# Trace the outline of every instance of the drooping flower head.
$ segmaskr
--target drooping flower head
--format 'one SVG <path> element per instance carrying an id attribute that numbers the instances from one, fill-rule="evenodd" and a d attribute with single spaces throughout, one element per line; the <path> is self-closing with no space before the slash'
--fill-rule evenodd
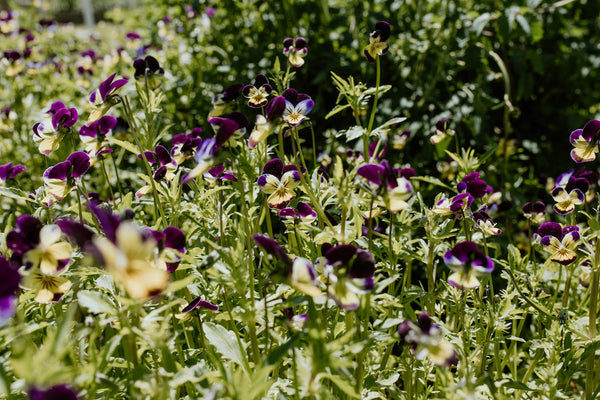
<path id="1" fill-rule="evenodd" d="M 522 209 L 524 216 L 528 219 L 533 223 L 539 224 L 544 221 L 545 212 L 546 206 L 543 202 L 539 201 L 534 202 L 528 202 L 524 204 Z"/>
<path id="2" fill-rule="evenodd" d="M 63 138 L 69 132 L 71 127 L 78 121 L 78 111 L 74 108 L 67 109 L 63 102 L 54 102 L 48 112 L 51 116 L 50 118 L 38 123 L 34 124 L 33 129 L 34 134 L 33 139 L 38 145 L 38 149 L 42 154 L 47 155 L 58 149 Z"/>
<path id="3" fill-rule="evenodd" d="M 189 320 L 193 315 L 193 311 L 199 308 L 205 309 L 211 311 L 218 311 L 219 307 L 211 302 L 204 300 L 202 296 L 198 296 L 180 310 L 180 313 L 174 315 L 176 318 L 183 321 Z"/>
<path id="4" fill-rule="evenodd" d="M 230 86 L 222 93 L 215 95 L 212 101 L 213 105 L 213 108 L 209 114 L 209 118 L 217 117 L 232 111 L 236 103 L 237 99 L 240 95 L 244 86 L 243 84 L 239 83 Z"/>
<path id="5" fill-rule="evenodd" d="M 377 56 L 385 55 L 387 53 L 389 45 L 386 42 L 390 36 L 391 30 L 390 24 L 385 21 L 380 21 L 375 24 L 375 29 L 370 35 L 370 43 L 365 47 L 364 52 L 365 56 L 369 62 L 374 62 Z"/>
<path id="6" fill-rule="evenodd" d="M 277 127 L 285 109 L 286 109 L 286 99 L 282 96 L 278 96 L 271 99 L 266 108 L 265 116 L 258 114 L 256 118 L 256 122 L 253 130 L 248 140 L 248 147 L 253 148 L 259 143 L 265 140 Z"/>
<path id="7" fill-rule="evenodd" d="M 452 249 L 447 251 L 443 258 L 445 263 L 453 272 L 448 278 L 448 283 L 454 287 L 465 290 L 475 288 L 479 286 L 478 276 L 488 275 L 494 270 L 494 262 L 480 250 L 475 243 L 468 241 L 464 241 L 456 244 Z"/>
<path id="8" fill-rule="evenodd" d="M 438 201 L 432 209 L 431 212 L 435 214 L 444 215 L 454 215 L 458 218 L 462 218 L 464 211 L 468 209 L 472 205 L 474 198 L 468 193 L 461 193 L 451 198 L 444 197 Z"/>
<path id="9" fill-rule="evenodd" d="M 11 161 L 10 163 L 0 166 L 0 186 L 5 186 L 8 181 L 14 179 L 16 176 L 24 171 L 26 167 L 20 164 L 14 165 Z"/>
<path id="10" fill-rule="evenodd" d="M 83 152 L 75 152 L 68 156 L 66 161 L 57 164 L 49 168 L 44 172 L 43 177 L 45 192 L 45 196 L 41 203 L 49 207 L 56 202 L 62 201 L 74 188 L 74 179 L 79 178 L 86 173 L 90 166 L 90 159 L 87 153 Z"/>
<path id="11" fill-rule="evenodd" d="M 284 91 L 282 95 L 285 99 L 285 108 L 282 115 L 284 121 L 288 124 L 293 127 L 300 125 L 306 118 L 315 105 L 313 100 L 307 95 L 302 93 L 298 93 L 295 89 L 291 88 Z"/>
<path id="12" fill-rule="evenodd" d="M 493 220 L 487 212 L 487 207 L 484 206 L 483 208 L 473 213 L 473 219 L 476 225 L 475 226 L 485 234 L 497 236 L 501 233 L 501 229 L 498 228 Z"/>
<path id="13" fill-rule="evenodd" d="M 294 190 L 298 185 L 300 181 L 299 171 L 295 165 L 284 165 L 280 159 L 276 158 L 267 162 L 263 168 L 262 173 L 257 180 L 257 184 L 263 193 L 268 194 L 267 203 L 270 208 L 281 209 L 286 207 L 295 196 Z"/>
<path id="14" fill-rule="evenodd" d="M 430 137 L 430 142 L 434 145 L 439 143 L 447 137 L 454 136 L 455 132 L 449 128 L 449 119 L 441 119 L 436 121 L 435 128 L 435 133 Z"/>
<path id="15" fill-rule="evenodd" d="M 174 272 L 177 268 L 181 260 L 181 255 L 186 253 L 186 238 L 184 233 L 178 228 L 170 226 L 161 231 L 163 232 L 149 229 L 150 233 L 153 237 L 157 244 L 157 254 L 155 258 L 156 264 L 158 268 L 166 270 L 170 273 Z"/>
<path id="16" fill-rule="evenodd" d="M 370 292 L 374 286 L 373 276 L 375 272 L 375 263 L 372 255 L 367 251 L 356 247 L 350 244 L 343 244 L 332 247 L 329 245 L 323 245 L 322 252 L 326 260 L 324 268 L 324 273 L 328 282 L 328 290 L 329 296 L 335 300 L 338 306 L 346 310 L 354 310 L 359 307 L 360 301 L 357 295 Z"/>
<path id="17" fill-rule="evenodd" d="M 572 170 L 567 173 L 563 174 L 557 179 L 555 187 L 552 189 L 551 194 L 556 203 L 554 206 L 554 210 L 561 215 L 565 215 L 573 211 L 576 205 L 582 204 L 585 200 L 585 196 L 589 189 L 589 182 L 584 178 L 579 178 L 574 176 L 574 170 Z"/>
<path id="18" fill-rule="evenodd" d="M 232 171 L 225 171 L 225 165 L 220 164 L 211 168 L 206 172 L 204 173 L 204 177 L 209 183 L 213 184 L 219 181 L 237 181 Z"/>
<path id="19" fill-rule="evenodd" d="M 172 145 L 171 155 L 178 165 L 182 163 L 187 159 L 193 157 L 196 150 L 198 146 L 202 140 L 200 136 L 201 132 L 202 132 L 201 128 L 194 128 L 190 133 L 186 134 L 179 134 L 174 136 L 171 141 Z"/>
<path id="20" fill-rule="evenodd" d="M 157 145 L 154 152 L 146 151 L 144 155 L 154 172 L 152 178 L 158 182 L 163 181 L 169 183 L 175 178 L 175 171 L 177 168 L 177 163 L 173 159 L 169 151 L 163 145 Z M 139 198 L 148 193 L 152 190 L 152 186 L 150 184 L 146 184 L 136 192 L 136 197 Z M 139 159 L 143 160 L 142 154 L 138 154 Z"/>
<path id="21" fill-rule="evenodd" d="M 453 345 L 444 340 L 442 330 L 438 325 L 434 324 L 427 312 L 422 312 L 417 315 L 417 321 L 406 320 L 398 326 L 398 331 L 401 343 L 409 345 L 417 360 L 423 360 L 427 358 L 433 363 L 439 366 L 447 366 L 456 365 L 458 361 L 455 350 Z"/>
<path id="22" fill-rule="evenodd" d="M 117 125 L 117 120 L 114 116 L 104 115 L 96 121 L 82 126 L 79 132 L 80 138 L 85 147 L 85 151 L 90 157 L 90 164 L 92 165 L 103 157 L 104 154 L 110 153 L 114 150 L 105 146 L 105 139 Z"/>
<path id="23" fill-rule="evenodd" d="M 308 225 L 315 221 L 317 217 L 316 211 L 311 208 L 306 202 L 298 201 L 295 208 L 289 207 L 284 208 L 279 212 L 278 216 L 284 220 L 284 222 L 290 223 L 296 225 L 300 224 L 304 224 Z"/>
<path id="24" fill-rule="evenodd" d="M 295 38 L 288 38 L 284 39 L 283 44 L 284 48 L 282 53 L 287 56 L 289 63 L 296 68 L 301 67 L 304 63 L 304 58 L 308 52 L 307 47 L 307 43 L 306 39 L 302 37 Z"/>
<path id="25" fill-rule="evenodd" d="M 268 82 L 266 75 L 262 74 L 258 74 L 255 79 L 254 85 L 247 85 L 243 87 L 242 92 L 243 96 L 248 99 L 248 105 L 253 108 L 262 108 L 268 104 L 268 97 L 272 91 L 272 87 Z"/>
<path id="26" fill-rule="evenodd" d="M 133 66 L 135 70 L 134 77 L 137 80 L 146 80 L 148 84 L 149 89 L 153 90 L 159 87 L 161 83 L 161 79 L 164 74 L 164 69 L 160 65 L 157 59 L 152 56 L 148 55 L 143 59 L 139 58 L 134 61 Z"/>
<path id="27" fill-rule="evenodd" d="M 115 93 L 128 82 L 127 79 L 120 79 L 114 80 L 116 73 L 114 73 L 99 85 L 99 88 L 94 90 L 89 97 L 89 101 L 92 107 L 92 110 L 87 122 L 89 124 L 96 121 L 106 114 L 110 108 L 118 102 Z"/>
<path id="28" fill-rule="evenodd" d="M 317 279 L 317 273 L 313 265 L 307 259 L 300 257 L 296 257 L 292 260 L 285 251 L 275 240 L 263 235 L 258 234 L 253 237 L 255 242 L 267 253 L 275 257 L 283 263 L 284 271 L 276 272 L 274 276 L 280 276 L 284 282 L 299 291 L 312 297 L 321 297 L 322 293 L 319 287 Z"/>
<path id="29" fill-rule="evenodd" d="M 537 237 L 544 248 L 544 250 L 550 254 L 550 259 L 563 265 L 567 265 L 575 261 L 577 257 L 576 249 L 580 238 L 579 229 L 577 226 L 569 226 L 561 227 L 560 223 L 552 222 L 546 222 L 539 227 L 537 233 Z"/>
<path id="30" fill-rule="evenodd" d="M 478 199 L 483 197 L 487 194 L 493 192 L 493 189 L 484 181 L 480 178 L 480 174 L 477 172 L 473 172 L 468 174 L 464 177 L 462 181 L 457 184 L 457 189 L 458 193 L 469 193 L 474 199 Z"/>
<path id="31" fill-rule="evenodd" d="M 368 181 L 377 186 L 378 190 L 383 197 L 387 208 L 394 213 L 405 209 L 409 206 L 406 201 L 412 196 L 413 188 L 411 182 L 406 177 L 402 175 L 402 171 L 391 166 L 387 160 L 383 160 L 380 164 L 367 164 L 361 167 L 357 170 L 357 174 L 367 179 Z M 410 174 L 409 170 L 405 170 L 406 174 Z"/>
<path id="32" fill-rule="evenodd" d="M 578 129 L 572 132 L 570 136 L 570 141 L 574 148 L 571 152 L 571 157 L 576 163 L 580 163 L 593 161 L 596 159 L 596 155 L 599 151 L 598 144 L 600 137 L 600 121 L 596 120 L 590 120 L 585 124 L 583 129 Z"/>

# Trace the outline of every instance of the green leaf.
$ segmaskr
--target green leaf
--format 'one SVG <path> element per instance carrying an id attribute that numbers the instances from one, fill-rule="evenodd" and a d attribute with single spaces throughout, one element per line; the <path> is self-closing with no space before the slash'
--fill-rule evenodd
<path id="1" fill-rule="evenodd" d="M 271 365 L 276 364 L 289 350 L 293 348 L 300 337 L 300 333 L 295 333 L 290 339 L 280 346 L 276 348 L 267 356 L 266 360 L 266 364 Z"/>
<path id="2" fill-rule="evenodd" d="M 349 141 L 355 140 L 362 137 L 366 131 L 364 127 L 358 126 L 353 126 L 348 129 L 348 130 L 341 131 L 337 134 L 341 135 L 345 135 L 346 136 L 346 140 Z"/>
<path id="3" fill-rule="evenodd" d="M 140 152 L 138 148 L 135 144 L 117 139 L 113 137 L 107 137 L 106 139 L 112 143 L 117 145 L 122 148 L 136 155 L 136 156 L 141 153 Z"/>
<path id="4" fill-rule="evenodd" d="M 336 105 L 325 117 L 325 119 L 327 119 L 336 114 L 351 106 L 350 104 L 346 104 L 342 105 Z"/>
<path id="5" fill-rule="evenodd" d="M 354 388 L 348 380 L 344 380 L 338 376 L 327 374 L 323 374 L 325 378 L 329 379 L 333 383 L 348 396 L 351 398 L 361 398 L 356 392 Z"/>
<path id="6" fill-rule="evenodd" d="M 478 16 L 473 22 L 471 26 L 471 30 L 475 33 L 476 36 L 480 36 L 485 27 L 488 23 L 490 21 L 491 15 L 491 14 L 486 12 Z"/>
<path id="7" fill-rule="evenodd" d="M 523 30 L 527 35 L 527 36 L 531 36 L 531 31 L 530 26 L 528 22 L 525 17 L 521 14 L 517 14 L 515 18 L 516 18 L 517 23 L 520 25 Z"/>
<path id="8" fill-rule="evenodd" d="M 100 292 L 85 290 L 81 290 L 77 292 L 77 299 L 79 304 L 82 308 L 86 309 L 92 313 L 99 314 L 104 313 L 112 315 L 116 315 L 116 308 L 105 295 Z"/>
<path id="9" fill-rule="evenodd" d="M 244 368 L 246 364 L 246 360 L 240 345 L 244 348 L 246 348 L 241 339 L 237 338 L 235 333 L 218 324 L 208 322 L 203 325 L 204 332 L 207 339 L 216 349 L 216 351 L 226 358 L 230 359 Z"/>
<path id="10" fill-rule="evenodd" d="M 374 129 L 371 133 L 371 135 L 379 135 L 384 133 L 389 130 L 390 125 L 398 124 L 403 122 L 408 118 L 404 117 L 396 117 L 389 120 L 380 126 Z"/>
<path id="11" fill-rule="evenodd" d="M 523 383 L 518 381 L 508 381 L 503 384 L 503 387 L 509 388 L 526 391 L 537 391 L 537 389 L 534 389 L 530 388 Z"/>
<path id="12" fill-rule="evenodd" d="M 279 59 L 279 57 L 276 57 L 273 68 L 273 72 L 275 73 L 276 76 L 281 70 L 281 67 Z"/>
<path id="13" fill-rule="evenodd" d="M 29 197 L 28 196 L 23 190 L 17 188 L 7 187 L 0 187 L 0 197 L 4 196 L 7 197 L 19 200 L 22 200 L 31 202 L 35 202 L 35 200 Z"/>

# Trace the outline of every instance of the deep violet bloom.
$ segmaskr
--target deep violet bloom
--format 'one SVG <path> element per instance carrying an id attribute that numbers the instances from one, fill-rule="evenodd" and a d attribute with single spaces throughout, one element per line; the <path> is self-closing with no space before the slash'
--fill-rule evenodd
<path id="1" fill-rule="evenodd" d="M 536 240 L 539 240 L 546 252 L 550 253 L 550 259 L 563 265 L 567 265 L 575 261 L 577 257 L 576 249 L 580 238 L 579 228 L 575 226 L 569 226 L 561 227 L 560 223 L 552 222 L 546 222 L 538 228 Z"/>
<path id="2" fill-rule="evenodd" d="M 259 114 L 257 115 L 254 128 L 248 140 L 248 147 L 253 148 L 259 143 L 263 141 L 275 130 L 279 123 L 280 118 L 281 118 L 286 107 L 286 101 L 284 96 L 278 96 L 271 99 L 265 110 L 265 115 Z"/>
<path id="3" fill-rule="evenodd" d="M 159 87 L 161 82 L 161 79 L 164 74 L 164 69 L 160 65 L 157 59 L 152 56 L 148 55 L 143 59 L 139 58 L 134 61 L 133 66 L 135 70 L 134 75 L 135 80 L 145 80 L 147 83 L 149 88 L 153 90 Z"/>
<path id="4" fill-rule="evenodd" d="M 488 235 L 493 235 L 497 236 L 501 233 L 501 229 L 497 228 L 495 223 L 492 219 L 487 212 L 487 207 L 483 207 L 483 208 L 473 213 L 473 219 L 479 229 L 484 233 Z"/>
<path id="5" fill-rule="evenodd" d="M 441 366 L 447 366 L 456 365 L 458 361 L 455 350 L 453 345 L 443 339 L 442 330 L 438 325 L 434 324 L 427 312 L 422 312 L 417 315 L 417 321 L 406 320 L 398 326 L 398 332 L 401 343 L 409 345 L 412 352 L 417 360 L 423 360 L 427 358 L 436 365 Z"/>
<path id="6" fill-rule="evenodd" d="M 248 105 L 253 108 L 262 108 L 268 104 L 268 97 L 272 91 L 272 86 L 268 82 L 266 75 L 262 74 L 258 74 L 253 85 L 247 85 L 243 87 L 242 91 L 242 95 L 248 99 Z"/>
<path id="7" fill-rule="evenodd" d="M 211 302 L 204 300 L 202 296 L 198 296 L 189 303 L 181 308 L 180 313 L 174 315 L 176 318 L 183 321 L 189 320 L 193 315 L 193 311 L 199 308 L 202 308 L 211 311 L 218 311 L 219 307 Z"/>
<path id="8" fill-rule="evenodd" d="M 29 390 L 29 396 L 30 400 L 78 400 L 76 393 L 70 388 L 64 385 L 57 385 L 47 389 L 39 389 L 34 387 Z"/>
<path id="9" fill-rule="evenodd" d="M 225 167 L 222 163 L 211 168 L 206 172 L 204 173 L 204 177 L 208 182 L 213 183 L 226 180 L 233 181 L 237 181 L 232 171 L 225 171 Z"/>
<path id="10" fill-rule="evenodd" d="M 158 182 L 160 181 L 171 182 L 175 176 L 175 171 L 177 168 L 177 163 L 173 159 L 169 151 L 163 145 L 157 145 L 154 152 L 146 151 L 144 154 L 145 158 L 151 166 L 154 170 L 153 179 Z M 136 192 L 136 197 L 140 198 L 147 193 L 151 192 L 152 188 L 151 184 L 146 184 Z M 138 158 L 142 160 L 144 159 L 143 155 L 138 153 Z"/>
<path id="11" fill-rule="evenodd" d="M 187 159 L 193 157 L 194 154 L 198 146 L 202 140 L 200 136 L 202 131 L 199 127 L 192 129 L 191 133 L 183 134 L 178 134 L 173 137 L 171 142 L 172 146 L 171 155 L 178 165 L 182 163 Z"/>
<path id="12" fill-rule="evenodd" d="M 365 56 L 369 62 L 374 62 L 377 56 L 385 55 L 387 53 L 389 45 L 386 42 L 389 37 L 391 32 L 391 28 L 389 23 L 385 21 L 380 21 L 375 24 L 375 29 L 370 35 L 370 43 L 365 47 L 364 52 Z"/>
<path id="13" fill-rule="evenodd" d="M 309 224 L 316 220 L 317 216 L 316 211 L 311 208 L 306 202 L 298 201 L 295 208 L 291 207 L 282 208 L 278 215 L 279 217 L 284 219 L 284 222 L 289 222 L 295 224 Z"/>
<path id="14" fill-rule="evenodd" d="M 435 145 L 439 143 L 447 137 L 453 136 L 455 133 L 453 130 L 449 129 L 449 119 L 441 119 L 435 122 L 435 133 L 430 138 L 430 142 Z"/>
<path id="15" fill-rule="evenodd" d="M 287 284 L 299 291 L 313 297 L 318 297 L 322 296 L 317 279 L 317 273 L 313 265 L 306 259 L 302 257 L 296 257 L 292 260 L 285 251 L 275 240 L 263 235 L 258 234 L 253 237 L 255 242 L 267 253 L 279 259 L 283 264 L 283 270 L 275 272 L 272 278 L 280 278 Z"/>
<path id="16" fill-rule="evenodd" d="M 270 208 L 281 209 L 286 207 L 295 196 L 294 190 L 298 185 L 300 181 L 299 171 L 295 165 L 284 165 L 280 159 L 276 158 L 267 162 L 263 168 L 262 173 L 257 180 L 257 184 L 263 193 L 268 194 L 267 203 Z"/>
<path id="17" fill-rule="evenodd" d="M 220 116 L 229 112 L 234 108 L 236 100 L 238 99 L 242 92 L 244 85 L 239 83 L 227 87 L 225 91 L 214 96 L 212 100 L 213 108 L 209 114 L 210 119 L 211 118 Z"/>
<path id="18" fill-rule="evenodd" d="M 315 105 L 314 101 L 306 94 L 298 93 L 295 89 L 291 88 L 284 91 L 282 95 L 285 99 L 285 107 L 283 111 L 282 117 L 284 121 L 293 127 L 300 125 L 306 118 Z"/>
<path id="19" fill-rule="evenodd" d="M 21 276 L 16 265 L 15 265 L 1 255 L 0 257 L 0 326 L 5 325 L 8 320 L 15 314 L 17 303 L 17 293 L 19 289 L 19 284 L 21 280 Z"/>
<path id="20" fill-rule="evenodd" d="M 584 178 L 574 176 L 574 170 L 573 170 L 561 175 L 557 178 L 555 187 L 552 189 L 551 194 L 556 203 L 554 206 L 554 210 L 561 215 L 565 215 L 574 211 L 576 205 L 582 204 L 585 200 L 585 196 L 589 189 L 589 182 Z"/>
<path id="21" fill-rule="evenodd" d="M 114 73 L 99 85 L 99 88 L 94 90 L 89 97 L 89 101 L 92 106 L 92 112 L 91 112 L 87 122 L 89 124 L 96 121 L 106 114 L 112 106 L 118 103 L 118 100 L 115 95 L 116 91 L 125 85 L 129 81 L 126 79 L 120 79 L 114 80 L 116 73 Z"/>
<path id="22" fill-rule="evenodd" d="M 475 199 L 482 198 L 487 194 L 493 192 L 493 189 L 484 181 L 480 178 L 480 174 L 477 172 L 473 172 L 468 174 L 464 177 L 462 181 L 457 184 L 457 189 L 458 193 L 468 193 Z"/>
<path id="23" fill-rule="evenodd" d="M 92 164 L 101 159 L 104 154 L 110 153 L 114 150 L 109 147 L 108 149 L 104 143 L 106 137 L 110 135 L 111 130 L 115 128 L 117 124 L 117 120 L 114 116 L 104 115 L 96 121 L 82 126 L 79 131 L 80 138 L 85 147 L 85 151 L 90 157 L 90 163 Z"/>
<path id="24" fill-rule="evenodd" d="M 600 135 L 600 121 L 596 120 L 590 120 L 585 124 L 583 129 L 578 129 L 572 132 L 570 136 L 570 141 L 574 148 L 571 152 L 571 157 L 576 163 L 580 163 L 593 161 L 596 159 L 596 155 L 599 151 L 598 142 Z"/>
<path id="25" fill-rule="evenodd" d="M 479 281 L 476 277 L 490 274 L 494 268 L 494 264 L 491 258 L 487 256 L 479 249 L 475 243 L 468 241 L 464 241 L 456 244 L 452 249 L 447 251 L 443 258 L 445 263 L 453 272 L 448 278 L 449 285 L 465 290 L 475 288 L 479 286 Z"/>
<path id="26" fill-rule="evenodd" d="M 66 161 L 57 164 L 49 168 L 44 172 L 43 177 L 45 192 L 45 196 L 42 200 L 43 204 L 49 207 L 56 202 L 60 202 L 73 190 L 74 186 L 73 179 L 79 178 L 86 173 L 90 166 L 90 159 L 87 153 L 83 152 L 75 152 L 68 156 Z"/>
<path id="27" fill-rule="evenodd" d="M 185 254 L 186 236 L 180 229 L 172 226 L 170 226 L 161 231 L 149 230 L 156 242 L 158 250 L 157 254 L 158 266 L 160 268 L 165 268 L 170 273 L 174 272 L 177 268 L 181 260 L 181 255 Z"/>
<path id="28" fill-rule="evenodd" d="M 7 181 L 15 178 L 16 176 L 24 171 L 26 167 L 22 165 L 18 164 L 13 166 L 12 161 L 10 163 L 0 166 L 0 186 L 5 186 Z"/>
<path id="29" fill-rule="evenodd" d="M 378 191 L 383 197 L 387 208 L 394 213 L 405 209 L 409 206 L 406 201 L 412 196 L 413 188 L 410 182 L 406 177 L 402 175 L 401 171 L 391 166 L 387 160 L 383 160 L 380 164 L 367 164 L 361 167 L 357 170 L 357 174 L 367 179 L 372 184 L 376 186 Z M 405 173 L 409 175 L 412 170 L 405 170 Z"/>
<path id="30" fill-rule="evenodd" d="M 306 39 L 302 37 L 295 38 L 288 38 L 284 39 L 283 44 L 284 48 L 282 53 L 287 56 L 289 63 L 296 68 L 301 67 L 304 63 L 304 58 L 308 52 L 307 47 L 307 43 Z"/>
<path id="31" fill-rule="evenodd" d="M 528 219 L 533 223 L 539 224 L 543 222 L 546 209 L 546 205 L 540 201 L 534 202 L 528 202 L 524 204 L 522 209 L 524 216 Z"/>
<path id="32" fill-rule="evenodd" d="M 437 202 L 431 211 L 436 214 L 443 215 L 455 215 L 461 217 L 462 213 L 472 205 L 474 198 L 468 193 L 461 193 L 451 198 L 443 198 Z"/>
<path id="33" fill-rule="evenodd" d="M 362 294 L 370 292 L 374 286 L 375 263 L 372 255 L 367 251 L 356 247 L 350 244 L 343 244 L 332 247 L 329 245 L 323 245 L 322 252 L 326 260 L 324 267 L 324 273 L 328 282 L 328 295 L 335 300 L 338 306 L 346 310 L 354 310 L 359 307 L 360 301 L 357 294 Z"/>
<path id="34" fill-rule="evenodd" d="M 41 122 L 34 124 L 33 129 L 34 134 L 33 139 L 38 145 L 38 149 L 42 154 L 47 155 L 58 149 L 65 134 L 69 132 L 71 127 L 77 122 L 79 116 L 76 108 L 68 108 L 61 102 L 54 102 L 48 112 L 52 116 Z"/>

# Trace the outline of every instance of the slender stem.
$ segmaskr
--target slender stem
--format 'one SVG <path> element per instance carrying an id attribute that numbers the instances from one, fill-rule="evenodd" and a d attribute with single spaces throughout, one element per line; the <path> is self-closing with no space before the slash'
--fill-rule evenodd
<path id="1" fill-rule="evenodd" d="M 375 57 L 376 61 L 376 90 L 374 94 L 374 101 L 367 129 L 363 137 L 363 144 L 364 158 L 368 164 L 370 162 L 369 147 L 369 139 L 373 126 L 376 111 L 378 102 L 379 91 L 380 83 L 380 58 L 378 55 Z"/>

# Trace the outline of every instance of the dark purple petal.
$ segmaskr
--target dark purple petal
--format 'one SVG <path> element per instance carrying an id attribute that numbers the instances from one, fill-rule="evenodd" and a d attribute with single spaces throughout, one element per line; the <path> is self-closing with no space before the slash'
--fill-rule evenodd
<path id="1" fill-rule="evenodd" d="M 298 217 L 296 209 L 288 207 L 289 208 L 284 208 L 279 211 L 278 216 L 281 218 L 290 218 L 292 219 Z"/>
<path id="2" fill-rule="evenodd" d="M 306 47 L 307 46 L 307 42 L 305 38 L 301 37 L 297 37 L 294 43 L 296 50 L 297 51 L 298 51 Z"/>
<path id="3" fill-rule="evenodd" d="M 164 246 L 170 248 L 177 250 L 181 253 L 185 253 L 186 238 L 185 234 L 180 229 L 171 226 L 166 228 L 163 232 L 165 236 Z"/>
<path id="4" fill-rule="evenodd" d="M 473 253 L 480 252 L 478 249 L 476 244 L 470 241 L 461 242 L 456 244 L 453 249 L 449 250 L 447 254 L 449 253 L 462 263 L 466 264 Z M 444 256 L 445 261 L 447 256 Z"/>
<path id="5" fill-rule="evenodd" d="M 21 276 L 16 266 L 10 263 L 7 259 L 0 255 L 0 299 L 4 299 L 8 297 L 16 294 L 19 288 L 19 284 L 21 279 Z"/>
<path id="6" fill-rule="evenodd" d="M 248 126 L 249 124 L 249 120 L 243 113 L 235 111 L 224 115 L 224 119 L 225 118 L 235 121 L 238 125 L 238 129 L 244 128 Z"/>
<path id="7" fill-rule="evenodd" d="M 168 169 L 166 168 L 168 167 L 163 165 L 158 168 L 153 175 L 153 179 L 156 181 L 159 181 L 163 179 L 166 175 Z"/>
<path id="8" fill-rule="evenodd" d="M 242 90 L 242 95 L 247 98 L 250 98 L 250 94 L 252 91 L 258 89 L 253 85 L 248 84 L 250 85 L 245 85 Z"/>
<path id="9" fill-rule="evenodd" d="M 418 314 L 417 319 L 417 323 L 423 333 L 429 335 L 432 327 L 436 327 L 435 323 L 434 325 L 430 316 L 427 312 L 422 312 Z"/>
<path id="10" fill-rule="evenodd" d="M 298 101 L 297 99 L 298 97 L 298 91 L 292 88 L 291 88 L 284 90 L 281 95 L 288 101 L 294 105 L 296 105 Z"/>
<path id="11" fill-rule="evenodd" d="M 593 138 L 597 137 L 600 130 L 600 121 L 596 120 L 590 120 L 585 124 L 583 129 L 582 131 L 582 135 L 586 141 L 590 142 Z"/>
<path id="12" fill-rule="evenodd" d="M 283 42 L 284 50 L 284 52 L 294 44 L 294 39 L 290 37 L 286 38 L 285 38 Z"/>
<path id="13" fill-rule="evenodd" d="M 67 107 L 66 106 L 62 101 L 57 101 L 52 103 L 50 108 L 46 113 L 53 115 L 58 111 Z"/>
<path id="14" fill-rule="evenodd" d="M 267 121 L 272 121 L 278 117 L 282 116 L 285 109 L 285 98 L 282 96 L 278 96 L 273 98 L 272 98 L 266 108 L 266 117 Z"/>
<path id="15" fill-rule="evenodd" d="M 256 88 L 260 88 L 261 86 L 269 84 L 268 83 L 268 78 L 263 74 L 258 74 L 255 79 L 254 85 Z"/>
<path id="16" fill-rule="evenodd" d="M 155 152 L 159 161 L 161 165 L 165 165 L 171 163 L 172 159 L 170 154 L 168 150 L 163 146 L 161 145 L 157 145 L 155 149 Z"/>
<path id="17" fill-rule="evenodd" d="M 71 175 L 73 178 L 77 178 L 81 176 L 86 173 L 90 166 L 90 159 L 88 154 L 84 152 L 75 152 L 70 155 L 67 159 L 72 165 L 72 170 Z"/>
<path id="18" fill-rule="evenodd" d="M 135 70 L 134 75 L 134 79 L 138 79 L 144 76 L 145 74 L 146 66 L 146 62 L 142 59 L 135 59 L 133 63 L 133 66 Z"/>
<path id="19" fill-rule="evenodd" d="M 382 183 L 381 178 L 384 173 L 384 169 L 382 166 L 374 164 L 367 164 L 357 169 L 357 174 L 365 178 L 371 182 L 377 185 L 381 185 Z"/>
<path id="20" fill-rule="evenodd" d="M 380 21 L 376 23 L 375 28 L 375 32 L 378 32 L 376 37 L 379 37 L 382 42 L 387 40 L 389 37 L 391 32 L 391 28 L 389 23 L 385 21 Z"/>
<path id="21" fill-rule="evenodd" d="M 97 124 L 98 129 L 98 133 L 105 135 L 112 129 L 117 125 L 117 118 L 113 117 L 114 116 L 104 115 L 106 116 L 102 116 L 99 120 L 94 123 Z"/>
<path id="22" fill-rule="evenodd" d="M 292 261 L 289 257 L 285 251 L 275 240 L 263 235 L 257 234 L 253 236 L 254 241 L 269 254 L 273 255 L 282 261 L 283 261 L 286 266 L 292 266 Z"/>
<path id="23" fill-rule="evenodd" d="M 272 175 L 278 178 L 280 180 L 283 174 L 283 170 L 284 166 L 283 161 L 278 158 L 276 158 L 267 162 L 264 166 L 262 170 L 262 175 L 268 174 Z"/>
<path id="24" fill-rule="evenodd" d="M 237 122 L 233 120 L 229 119 L 221 118 L 211 118 L 208 122 L 212 124 L 217 123 L 218 120 L 221 120 L 218 122 L 219 128 L 215 136 L 215 150 L 220 148 L 224 143 L 228 141 L 235 132 L 240 128 Z"/>
<path id="25" fill-rule="evenodd" d="M 89 202 L 89 207 L 96 217 L 107 238 L 114 243 L 116 243 L 116 231 L 121 222 L 120 218 L 109 210 L 95 205 Z"/>
<path id="26" fill-rule="evenodd" d="M 42 390 L 35 388 L 30 388 L 29 393 L 30 400 L 78 400 L 78 399 L 74 391 L 64 385 L 57 385 L 46 390 Z"/>
<path id="27" fill-rule="evenodd" d="M 209 169 L 207 172 L 209 174 L 215 178 L 219 177 L 224 170 L 225 170 L 225 166 L 223 164 L 219 164 Z"/>
<path id="28" fill-rule="evenodd" d="M 560 240 L 561 240 L 563 236 L 562 233 L 562 229 L 560 224 L 555 222 L 546 222 L 539 227 L 537 232 L 539 236 L 543 238 L 547 236 L 553 236 Z"/>
<path id="29" fill-rule="evenodd" d="M 355 255 L 356 255 L 348 272 L 348 275 L 352 278 L 368 278 L 372 277 L 375 272 L 375 265 L 373 257 L 368 251 L 361 249 L 357 249 Z"/>
<path id="30" fill-rule="evenodd" d="M 72 163 L 68 161 L 64 161 L 46 169 L 43 175 L 44 179 L 53 179 L 66 180 L 68 177 L 72 167 Z"/>
<path id="31" fill-rule="evenodd" d="M 182 311 L 184 313 L 188 313 L 194 310 L 199 307 L 207 309 L 213 311 L 218 311 L 219 307 L 216 305 L 211 303 L 204 300 L 200 296 L 191 301 Z"/>
<path id="32" fill-rule="evenodd" d="M 240 83 L 229 86 L 225 91 L 224 91 L 221 98 L 223 102 L 228 103 L 238 98 L 241 93 L 242 89 L 244 85 Z"/>
<path id="33" fill-rule="evenodd" d="M 93 236 L 93 232 L 85 226 L 79 222 L 66 219 L 56 221 L 56 223 L 64 234 L 70 239 L 79 247 L 82 249 L 86 249 L 87 246 L 91 244 Z"/>
<path id="34" fill-rule="evenodd" d="M 341 244 L 343 245 L 338 245 L 329 249 L 325 255 L 330 265 L 340 266 L 341 265 L 347 265 L 348 263 L 357 252 L 357 248 L 355 246 L 348 244 Z"/>
<path id="35" fill-rule="evenodd" d="M 306 203 L 301 201 L 299 201 L 296 206 L 296 208 L 300 216 L 304 218 L 312 216 L 312 217 L 316 217 L 317 215 L 315 211 Z"/>

